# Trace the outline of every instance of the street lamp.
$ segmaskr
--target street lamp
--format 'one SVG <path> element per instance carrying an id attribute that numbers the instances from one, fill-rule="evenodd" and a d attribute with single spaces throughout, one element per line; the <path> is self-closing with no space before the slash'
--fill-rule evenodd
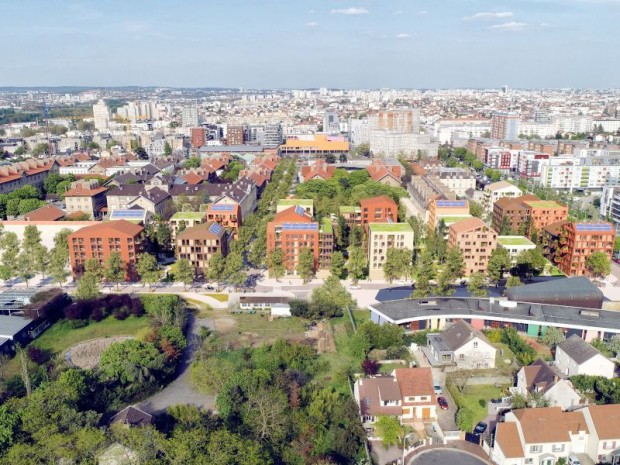
<path id="1" fill-rule="evenodd" d="M 402 465 L 406 465 L 405 462 L 405 454 L 407 439 L 408 437 L 413 436 L 417 433 L 414 432 L 413 432 L 406 434 L 403 438 L 403 444 L 402 461 Z"/>

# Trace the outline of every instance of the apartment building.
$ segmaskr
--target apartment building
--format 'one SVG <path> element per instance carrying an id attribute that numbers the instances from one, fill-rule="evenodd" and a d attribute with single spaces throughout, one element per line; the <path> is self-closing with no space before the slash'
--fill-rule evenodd
<path id="1" fill-rule="evenodd" d="M 99 218 L 102 212 L 101 211 L 107 204 L 106 194 L 108 190 L 107 188 L 99 185 L 99 181 L 94 178 L 89 180 L 80 180 L 71 183 L 71 188 L 64 193 L 65 204 L 67 213 L 72 214 L 84 213 L 91 219 Z"/>
<path id="2" fill-rule="evenodd" d="M 620 181 L 620 151 L 596 150 L 578 150 L 575 155 L 564 155 L 550 158 L 549 162 L 541 167 L 540 181 L 543 186 L 558 189 L 602 189 L 609 186 L 617 186 Z"/>
<path id="3" fill-rule="evenodd" d="M 392 222 L 396 223 L 398 220 L 398 207 L 394 200 L 385 195 L 360 200 L 361 218 L 361 224 L 366 225 L 369 223 L 387 223 Z"/>
<path id="4" fill-rule="evenodd" d="M 83 273 L 86 260 L 94 258 L 103 266 L 113 252 L 119 252 L 126 271 L 126 279 L 132 280 L 137 277 L 134 267 L 138 256 L 142 251 L 141 240 L 144 227 L 124 220 L 106 222 L 84 227 L 74 232 L 68 236 L 68 241 L 71 267 L 75 276 Z"/>
<path id="5" fill-rule="evenodd" d="M 513 184 L 506 181 L 500 181 L 498 182 L 486 185 L 484 189 L 484 194 L 482 204 L 483 207 L 487 213 L 492 213 L 494 204 L 501 198 L 515 198 L 522 195 L 522 191 Z"/>
<path id="6" fill-rule="evenodd" d="M 244 130 L 243 126 L 228 126 L 226 130 L 226 145 L 243 145 L 244 141 Z"/>
<path id="7" fill-rule="evenodd" d="M 192 147 L 197 149 L 202 147 L 206 145 L 206 129 L 203 127 L 194 127 L 196 128 L 191 128 L 190 132 L 191 138 L 191 143 Z"/>
<path id="8" fill-rule="evenodd" d="M 612 224 L 603 222 L 595 223 L 573 222 L 563 221 L 549 225 L 543 230 L 541 235 L 545 247 L 544 251 L 547 258 L 557 265 L 560 270 L 568 276 L 578 276 L 590 274 L 586 268 L 586 259 L 594 252 L 600 251 L 604 253 L 611 259 L 613 253 L 615 237 L 615 231 Z"/>
<path id="9" fill-rule="evenodd" d="M 465 275 L 468 276 L 477 272 L 486 273 L 489 259 L 492 252 L 497 246 L 497 233 L 488 227 L 483 221 L 478 218 L 470 218 L 454 223 L 449 227 L 448 242 L 448 247 L 456 247 L 462 250 L 465 263 Z"/>
<path id="10" fill-rule="evenodd" d="M 370 279 L 384 279 L 383 266 L 386 260 L 388 249 L 392 248 L 413 250 L 414 244 L 414 231 L 408 223 L 371 223 L 368 223 L 368 266 Z"/>
<path id="11" fill-rule="evenodd" d="M 511 236 L 498 236 L 497 241 L 498 246 L 507 250 L 512 261 L 512 265 L 516 265 L 517 258 L 520 253 L 527 250 L 531 250 L 536 248 L 536 245 L 524 236 L 513 235 Z"/>
<path id="12" fill-rule="evenodd" d="M 211 222 L 207 222 L 186 229 L 178 233 L 175 240 L 176 244 L 176 254 L 178 259 L 186 259 L 190 261 L 194 269 L 197 276 L 203 276 L 208 268 L 209 261 L 213 254 L 218 252 L 224 256 L 228 255 L 228 248 L 229 236 L 225 229 L 217 223 Z"/>
<path id="13" fill-rule="evenodd" d="M 495 112 L 492 114 L 491 127 L 491 137 L 495 139 L 503 139 L 514 140 L 518 138 L 519 132 L 519 114 L 510 112 Z"/>
<path id="14" fill-rule="evenodd" d="M 539 179 L 541 178 L 544 167 L 548 165 L 551 158 L 549 154 L 539 153 L 527 151 L 520 151 L 518 155 L 517 168 L 517 173 L 521 178 L 530 179 Z"/>
<path id="15" fill-rule="evenodd" d="M 466 200 L 432 200 L 428 205 L 428 219 L 427 223 L 429 228 L 434 230 L 442 219 L 447 226 L 454 223 L 471 217 L 469 210 L 469 202 Z"/>
<path id="16" fill-rule="evenodd" d="M 340 206 L 339 209 L 340 216 L 342 216 L 347 226 L 351 228 L 354 226 L 361 226 L 361 208 L 356 206 Z"/>
<path id="17" fill-rule="evenodd" d="M 58 173 L 59 169 L 58 163 L 53 159 L 43 159 L 41 160 L 29 159 L 23 161 L 4 166 L 0 166 L 0 194 L 6 194 L 26 185 L 30 185 L 42 189 L 44 180 L 52 173 Z"/>
<path id="18" fill-rule="evenodd" d="M 541 200 L 537 197 L 533 195 L 526 195 L 514 198 L 504 197 L 495 202 L 493 209 L 493 227 L 497 232 L 501 232 L 503 225 L 509 226 L 513 232 L 518 232 L 529 236 L 533 228 L 539 231 L 550 224 L 565 220 L 568 216 L 568 207 L 555 201 L 545 200 Z"/>
<path id="19" fill-rule="evenodd" d="M 242 224 L 241 212 L 241 208 L 239 204 L 235 202 L 225 202 L 210 203 L 207 208 L 207 221 L 216 223 L 230 231 L 235 240 L 238 236 L 238 231 Z"/>
<path id="20" fill-rule="evenodd" d="M 475 173 L 468 169 L 460 168 L 442 168 L 435 174 L 439 181 L 448 189 L 453 192 L 459 197 L 464 197 L 473 195 L 474 191 L 475 191 L 476 181 Z"/>
<path id="21" fill-rule="evenodd" d="M 168 223 L 170 228 L 171 234 L 171 239 L 174 243 L 177 233 L 178 233 L 188 228 L 191 228 L 205 222 L 206 216 L 204 212 L 177 212 L 169 219 Z"/>

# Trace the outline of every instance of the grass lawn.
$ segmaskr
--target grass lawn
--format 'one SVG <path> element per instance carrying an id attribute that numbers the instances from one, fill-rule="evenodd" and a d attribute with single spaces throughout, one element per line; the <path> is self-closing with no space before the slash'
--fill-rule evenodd
<path id="1" fill-rule="evenodd" d="M 229 298 L 229 296 L 230 295 L 226 294 L 208 293 L 204 294 L 204 295 L 212 298 L 221 302 L 228 302 Z"/>
<path id="2" fill-rule="evenodd" d="M 381 364 L 379 372 L 385 374 L 389 374 L 393 371 L 398 368 L 407 368 L 407 364 L 389 363 L 391 364 Z"/>
<path id="3" fill-rule="evenodd" d="M 457 388 L 453 386 L 451 387 L 450 392 L 455 402 L 459 408 L 464 407 L 471 409 L 474 415 L 474 421 L 472 427 L 477 423 L 484 420 L 487 417 L 488 411 L 487 405 L 490 399 L 501 397 L 504 388 L 497 388 L 493 385 L 475 385 L 473 386 L 466 386 L 462 392 L 459 392 Z"/>
<path id="4" fill-rule="evenodd" d="M 511 362 L 514 358 L 514 354 L 506 344 L 502 343 L 496 343 L 492 345 L 497 348 L 496 365 L 497 369 L 509 368 L 513 364 L 510 362 L 506 364 L 505 360 L 510 360 Z"/>
<path id="5" fill-rule="evenodd" d="M 283 339 L 292 339 L 299 340 L 303 339 L 306 326 L 304 320 L 297 318 L 279 318 L 269 321 L 268 315 L 252 314 L 233 314 L 226 317 L 230 318 L 232 325 L 228 330 L 222 331 L 222 338 L 234 342 L 239 342 L 243 332 L 251 335 L 251 340 L 246 341 L 255 344 L 268 340 Z"/>
<path id="6" fill-rule="evenodd" d="M 43 349 L 50 350 L 53 354 L 58 354 L 80 342 L 92 339 L 109 337 L 114 336 L 134 336 L 141 330 L 150 325 L 150 320 L 148 316 L 137 317 L 131 316 L 124 320 L 117 320 L 112 317 L 109 317 L 99 322 L 94 322 L 84 327 L 75 329 L 71 327 L 68 321 L 64 320 L 57 322 L 44 332 L 39 338 L 34 341 L 34 345 Z"/>

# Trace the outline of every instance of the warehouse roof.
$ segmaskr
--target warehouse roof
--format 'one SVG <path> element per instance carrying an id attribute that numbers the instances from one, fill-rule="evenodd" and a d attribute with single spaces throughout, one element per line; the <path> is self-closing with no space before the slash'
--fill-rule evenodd
<path id="1" fill-rule="evenodd" d="M 506 295 L 509 300 L 525 302 L 568 305 L 584 305 L 590 308 L 601 308 L 604 296 L 601 290 L 586 277 L 581 276 L 525 285 L 512 288 L 506 290 Z"/>

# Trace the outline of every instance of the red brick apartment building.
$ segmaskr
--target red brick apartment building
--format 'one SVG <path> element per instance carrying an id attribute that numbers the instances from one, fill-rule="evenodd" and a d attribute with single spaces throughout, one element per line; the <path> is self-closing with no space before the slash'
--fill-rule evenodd
<path id="1" fill-rule="evenodd" d="M 226 133 L 226 145 L 243 145 L 244 141 L 244 130 L 243 126 L 228 126 Z"/>
<path id="2" fill-rule="evenodd" d="M 381 196 L 360 200 L 361 216 L 361 224 L 366 225 L 369 223 L 379 223 L 398 222 L 398 206 L 391 198 L 385 195 Z"/>
<path id="3" fill-rule="evenodd" d="M 241 209 L 239 203 L 209 203 L 207 210 L 207 221 L 214 222 L 231 231 L 235 240 L 237 237 L 239 228 L 242 224 L 241 213 Z"/>
<path id="4" fill-rule="evenodd" d="M 199 127 L 197 128 L 191 128 L 190 132 L 191 134 L 191 144 L 193 148 L 198 148 L 203 147 L 206 143 L 206 131 L 204 127 Z"/>
<path id="5" fill-rule="evenodd" d="M 103 265 L 113 252 L 119 252 L 126 269 L 126 279 L 132 280 L 137 277 L 134 268 L 138 256 L 141 251 L 141 236 L 144 230 L 142 226 L 123 220 L 105 222 L 82 228 L 68 236 L 71 269 L 75 275 L 83 274 L 85 261 L 94 257 Z"/>
<path id="6" fill-rule="evenodd" d="M 462 250 L 466 267 L 464 275 L 468 276 L 476 272 L 480 272 L 486 274 L 489 259 L 492 252 L 497 246 L 497 233 L 488 227 L 483 221 L 478 218 L 469 218 L 452 224 L 449 228 L 448 247 L 457 247 Z"/>
<path id="7" fill-rule="evenodd" d="M 505 217 L 513 232 L 517 232 L 529 223 L 529 230 L 523 232 L 527 235 L 531 234 L 532 227 L 539 231 L 550 224 L 565 220 L 568 218 L 568 207 L 555 201 L 541 200 L 537 197 L 533 195 L 519 196 L 521 197 L 511 198 L 506 197 L 496 201 L 493 207 L 493 220 L 492 225 L 496 232 L 500 232 Z"/>
<path id="8" fill-rule="evenodd" d="M 580 276 L 589 274 L 585 264 L 588 256 L 597 251 L 603 252 L 611 259 L 613 252 L 615 237 L 615 231 L 611 224 L 603 222 L 597 223 L 561 222 L 547 226 L 544 231 L 543 242 L 545 246 L 545 252 L 549 259 L 553 261 L 562 272 L 569 276 Z"/>

